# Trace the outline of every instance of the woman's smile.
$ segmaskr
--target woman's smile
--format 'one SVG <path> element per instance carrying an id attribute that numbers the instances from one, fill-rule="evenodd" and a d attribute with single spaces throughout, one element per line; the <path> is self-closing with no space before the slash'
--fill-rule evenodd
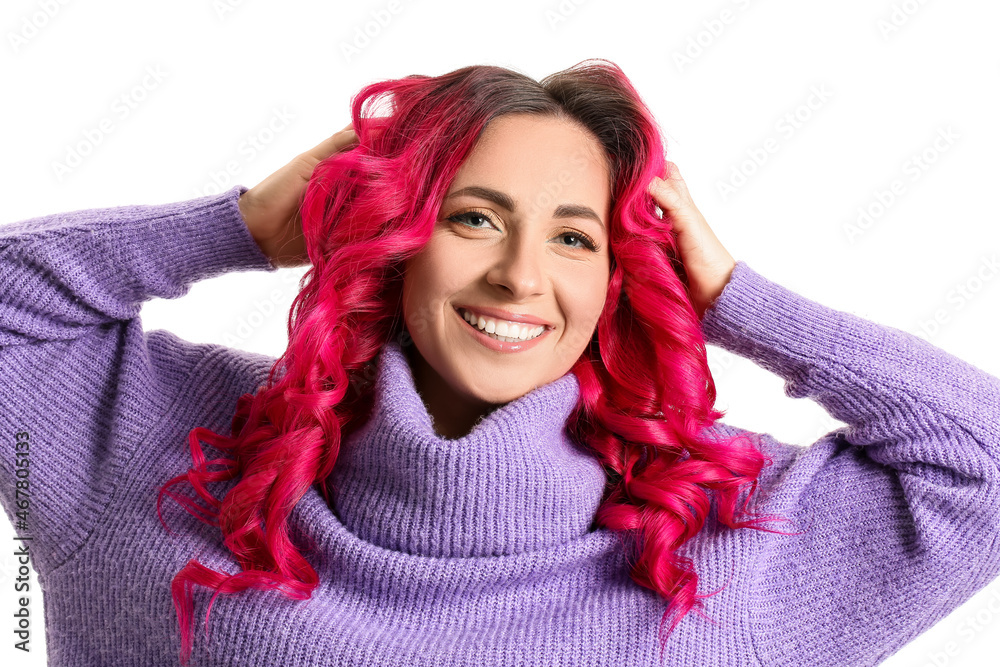
<path id="1" fill-rule="evenodd" d="M 528 325 L 520 326 L 515 323 L 509 323 L 514 329 L 509 328 L 507 320 L 498 322 L 491 319 L 484 322 L 484 318 L 480 317 L 475 325 L 470 321 L 473 316 L 464 310 L 456 310 L 464 326 L 479 343 L 492 350 L 499 352 L 521 352 L 534 348 L 552 329 L 544 325 L 534 326 Z M 481 327 L 478 323 L 485 323 Z"/>

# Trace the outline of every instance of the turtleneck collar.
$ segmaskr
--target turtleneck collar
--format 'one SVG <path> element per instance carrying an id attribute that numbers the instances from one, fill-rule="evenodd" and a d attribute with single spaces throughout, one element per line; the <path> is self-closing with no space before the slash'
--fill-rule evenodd
<path id="1" fill-rule="evenodd" d="M 475 557 L 509 555 L 544 549 L 588 534 L 607 479 L 598 459 L 571 440 L 563 427 L 579 398 L 579 381 L 572 372 L 488 413 L 467 436 L 452 441 L 435 434 L 426 406 L 417 391 L 407 357 L 396 341 L 389 341 L 380 353 L 371 419 L 342 441 L 335 469 L 328 480 L 334 511 L 347 528 L 360 538 L 386 549 L 433 557 Z"/>

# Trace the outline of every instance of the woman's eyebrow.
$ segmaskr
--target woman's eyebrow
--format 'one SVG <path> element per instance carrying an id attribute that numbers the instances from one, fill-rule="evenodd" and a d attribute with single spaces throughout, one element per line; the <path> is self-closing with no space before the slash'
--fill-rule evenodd
<path id="1" fill-rule="evenodd" d="M 455 197 L 465 195 L 472 196 L 488 200 L 512 212 L 517 212 L 516 204 L 511 196 L 505 193 L 489 187 L 472 185 L 462 188 L 446 195 L 445 200 Z M 557 207 L 553 215 L 556 218 L 573 218 L 578 217 L 591 219 L 598 223 L 606 233 L 606 228 L 600 216 L 591 208 L 583 205 L 575 204 L 564 204 Z"/>

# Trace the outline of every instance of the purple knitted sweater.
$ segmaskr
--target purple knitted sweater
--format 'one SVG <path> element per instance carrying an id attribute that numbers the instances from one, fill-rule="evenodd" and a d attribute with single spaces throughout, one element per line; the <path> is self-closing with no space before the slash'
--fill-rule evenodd
<path id="1" fill-rule="evenodd" d="M 155 508 L 159 486 L 190 466 L 187 433 L 197 425 L 228 434 L 238 397 L 261 386 L 274 359 L 213 344 L 192 344 L 165 330 L 144 331 L 138 314 L 145 299 L 182 297 L 193 282 L 232 271 L 275 270 L 253 241 L 238 211 L 241 187 L 187 202 L 62 213 L 0 227 L 0 427 L 5 445 L 0 483 L 3 506 L 26 544 L 42 585 L 49 665 L 177 665 L 180 637 L 170 593 L 170 579 L 192 556 L 218 571 L 239 571 L 219 535 L 168 499 L 163 514 L 174 535 L 160 525 Z M 290 521 L 321 581 L 307 602 L 252 590 L 215 599 L 208 640 L 201 629 L 210 590 L 196 587 L 194 665 L 488 666 L 492 665 L 656 666 L 662 600 L 631 581 L 618 535 L 591 525 L 606 482 L 600 464 L 565 436 L 564 423 L 578 399 L 578 380 L 570 373 L 492 412 L 461 440 L 437 438 L 400 346 L 390 342 L 379 357 L 373 417 L 346 440 L 330 484 L 332 508 L 315 487 L 296 505 Z M 1000 380 L 907 333 L 822 306 L 762 277 L 742 261 L 702 324 L 707 341 L 750 359 L 784 378 L 788 396 L 811 397 L 846 425 L 804 449 L 719 423 L 722 436 L 745 432 L 769 457 L 754 511 L 786 515 L 793 523 L 772 525 L 800 536 L 724 528 L 712 514 L 702 531 L 682 548 L 700 575 L 699 592 L 725 588 L 705 603 L 710 622 L 691 612 L 668 640 L 667 665 L 876 665 L 1000 575 Z"/>

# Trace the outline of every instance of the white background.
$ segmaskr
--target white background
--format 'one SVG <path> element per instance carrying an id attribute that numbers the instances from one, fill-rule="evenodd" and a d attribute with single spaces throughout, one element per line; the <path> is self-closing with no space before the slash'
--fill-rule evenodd
<path id="1" fill-rule="evenodd" d="M 107 0 L 73 2 L 6 0 L 0 13 L 0 150 L 0 224 L 71 209 L 180 201 L 241 184 L 250 186 L 347 123 L 350 98 L 366 82 L 415 74 L 438 75 L 468 64 L 502 64 L 538 78 L 590 57 L 608 58 L 621 66 L 652 109 L 668 138 L 668 158 L 679 165 L 697 203 L 730 253 L 773 281 L 829 306 L 912 332 L 995 375 L 1000 375 L 997 255 L 1000 248 L 997 207 L 1000 46 L 995 34 L 1000 5 L 991 1 L 844 0 L 837 3 L 804 3 L 791 0 L 683 2 L 442 2 L 406 0 L 348 3 L 186 0 L 154 4 Z M 301 270 L 232 274 L 196 284 L 181 300 L 149 302 L 141 311 L 145 329 L 167 328 L 192 341 L 215 342 L 278 356 L 285 346 L 285 320 Z M 837 426 L 816 403 L 784 397 L 781 380 L 748 361 L 711 349 L 724 421 L 804 445 Z M 992 664 L 1000 648 L 1000 580 L 885 662 L 893 667 Z M 41 595 L 34 594 L 32 655 L 12 649 L 13 548 L 0 549 L 0 662 L 44 665 Z M 873 209 L 872 222 L 851 237 L 860 207 Z M 903 189 L 886 208 L 877 204 L 896 179 Z M 73 150 L 88 153 L 68 171 L 57 169 Z M 3 520 L 0 544 L 12 545 L 10 524 Z M 962 632 L 978 614 L 980 631 Z M 723 183 L 739 185 L 727 197 L 719 189 Z M 767 158 L 760 167 L 749 160 L 763 151 Z M 935 328 L 928 323 L 937 311 L 944 322 Z M 100 132 L 102 119 L 110 119 L 111 132 Z"/>

